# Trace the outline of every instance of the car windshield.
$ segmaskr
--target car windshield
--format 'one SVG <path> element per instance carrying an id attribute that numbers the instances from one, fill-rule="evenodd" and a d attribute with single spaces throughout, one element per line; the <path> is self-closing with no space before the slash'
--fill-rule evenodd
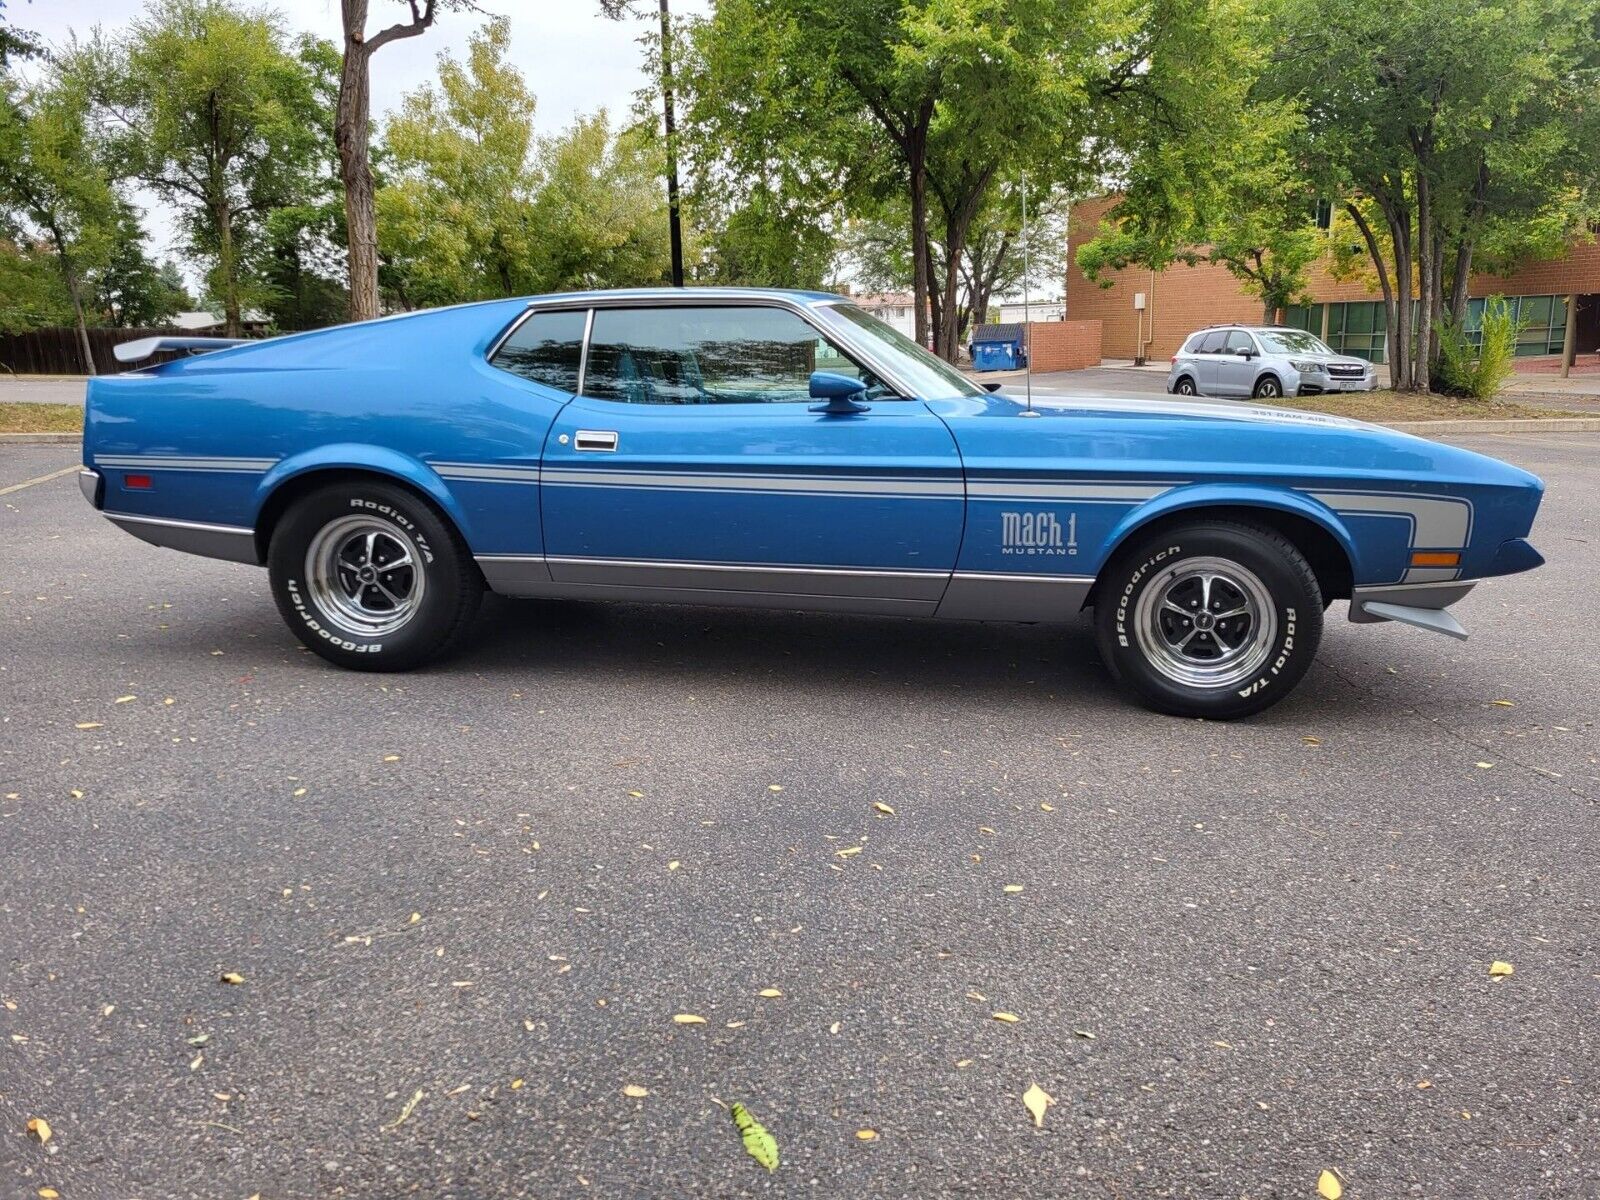
<path id="1" fill-rule="evenodd" d="M 1289 353 L 1304 353 L 1330 355 L 1334 352 L 1318 338 L 1306 332 L 1294 330 L 1259 331 L 1257 335 L 1270 352 Z"/>
<path id="2" fill-rule="evenodd" d="M 825 321 L 849 325 L 859 334 L 869 350 L 890 368 L 900 382 L 912 389 L 917 398 L 929 400 L 982 396 L 984 391 L 951 366 L 921 347 L 916 342 L 878 320 L 854 305 L 831 304 L 821 306 L 816 310 Z"/>

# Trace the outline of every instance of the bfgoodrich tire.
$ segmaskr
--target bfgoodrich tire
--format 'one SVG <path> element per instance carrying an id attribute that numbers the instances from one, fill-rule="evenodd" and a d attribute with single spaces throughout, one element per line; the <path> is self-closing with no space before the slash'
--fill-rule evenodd
<path id="1" fill-rule="evenodd" d="M 432 508 L 401 487 L 376 481 L 354 481 L 328 485 L 294 503 L 275 526 L 267 560 L 275 601 L 286 623 L 308 648 L 336 665 L 362 670 L 391 671 L 410 669 L 451 652 L 467 634 L 484 590 L 481 576 L 460 538 Z"/>
<path id="2" fill-rule="evenodd" d="M 1282 535 L 1265 527 L 1220 520 L 1198 521 L 1145 536 L 1119 553 L 1101 574 L 1096 605 L 1097 642 L 1108 669 L 1135 698 L 1154 710 L 1182 716 L 1230 720 L 1259 712 L 1286 696 L 1309 668 L 1321 636 L 1324 604 L 1315 576 L 1303 555 Z"/>

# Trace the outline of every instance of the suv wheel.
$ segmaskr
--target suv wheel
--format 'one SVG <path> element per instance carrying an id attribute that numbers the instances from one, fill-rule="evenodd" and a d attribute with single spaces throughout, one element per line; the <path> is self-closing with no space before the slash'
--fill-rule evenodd
<path id="1" fill-rule="evenodd" d="M 400 487 L 375 481 L 329 485 L 296 502 L 278 523 L 269 546 L 268 565 L 275 601 L 290 629 L 314 652 L 339 666 L 376 671 L 407 670 L 454 650 L 469 629 L 484 590 L 481 574 L 453 529 L 428 505 Z"/>
<path id="2" fill-rule="evenodd" d="M 1191 377 L 1185 375 L 1180 378 L 1175 385 L 1174 393 L 1185 396 L 1192 396 L 1197 395 L 1197 390 L 1194 382 Z"/>
<path id="3" fill-rule="evenodd" d="M 1096 617 L 1099 648 L 1109 670 L 1140 702 L 1155 710 L 1182 716 L 1233 719 L 1262 711 L 1289 693 L 1309 667 L 1321 636 L 1324 605 L 1314 573 L 1300 552 L 1282 535 L 1263 527 L 1217 520 L 1201 521 L 1145 536 L 1119 554 L 1101 575 Z"/>
<path id="4" fill-rule="evenodd" d="M 1252 393 L 1254 397 L 1264 399 L 1280 398 L 1283 394 L 1282 385 L 1276 376 L 1268 374 L 1262 376 L 1257 380 Z"/>

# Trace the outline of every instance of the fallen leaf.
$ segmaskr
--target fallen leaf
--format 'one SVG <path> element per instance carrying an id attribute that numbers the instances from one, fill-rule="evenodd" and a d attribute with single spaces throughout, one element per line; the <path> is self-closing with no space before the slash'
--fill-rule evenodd
<path id="1" fill-rule="evenodd" d="M 116 704 L 123 704 L 137 700 L 137 696 L 132 694 L 119 697 L 113 702 Z"/>
<path id="2" fill-rule="evenodd" d="M 535 1028 L 535 1023 L 531 1020 L 524 1020 L 523 1025 L 524 1029 L 529 1032 L 533 1032 Z"/>
<path id="3" fill-rule="evenodd" d="M 831 1024 L 829 1030 L 830 1034 L 838 1034 L 841 1028 L 841 1022 L 837 1021 Z"/>
<path id="4" fill-rule="evenodd" d="M 43 1118 L 30 1118 L 26 1123 L 26 1132 L 42 1145 L 48 1143 L 54 1134 L 47 1120 Z"/>
<path id="5" fill-rule="evenodd" d="M 1041 803 L 1039 807 L 1043 811 L 1048 813 L 1056 811 L 1055 807 L 1047 803 Z"/>
<path id="6" fill-rule="evenodd" d="M 895 810 L 888 804 L 881 802 L 874 802 L 872 806 L 877 812 L 888 815 L 895 815 Z"/>
<path id="7" fill-rule="evenodd" d="M 1515 702 L 1505 699 L 1496 699 L 1491 702 L 1493 705 L 1505 707 L 1515 707 Z"/>
<path id="8" fill-rule="evenodd" d="M 520 1078 L 514 1078 L 509 1085 L 511 1090 L 520 1090 L 524 1085 L 524 1079 Z"/>
<path id="9" fill-rule="evenodd" d="M 1220 1040 L 1215 1040 L 1212 1044 L 1218 1048 L 1227 1049 L 1233 1049 L 1231 1043 Z"/>
<path id="10" fill-rule="evenodd" d="M 1024 891 L 1024 885 L 1010 884 L 1003 887 L 1003 892 L 1012 894 Z"/>
<path id="11" fill-rule="evenodd" d="M 645 794 L 641 791 L 635 790 L 629 790 L 628 795 L 633 798 L 643 798 Z"/>
<path id="12" fill-rule="evenodd" d="M 1095 1040 L 1096 1036 L 1093 1032 L 1086 1030 L 1076 1029 L 1072 1032 L 1078 1037 L 1087 1040 Z"/>
<path id="13" fill-rule="evenodd" d="M 1318 1178 L 1317 1187 L 1317 1194 L 1325 1200 L 1340 1200 L 1343 1194 L 1343 1189 L 1337 1177 L 1330 1170 L 1322 1170 Z"/>
<path id="14" fill-rule="evenodd" d="M 994 1012 L 991 1017 L 998 1021 L 1006 1023 L 1017 1023 L 1020 1019 L 1017 1015 L 1007 1012 Z"/>
<path id="15" fill-rule="evenodd" d="M 859 1140 L 868 1142 L 877 1140 L 879 1136 L 875 1130 L 868 1128 L 858 1129 L 855 1136 Z"/>
<path id="16" fill-rule="evenodd" d="M 1022 1096 L 1023 1103 L 1032 1117 L 1036 1127 L 1042 1128 L 1046 1111 L 1048 1107 L 1056 1103 L 1055 1099 L 1035 1082 L 1031 1084 Z"/>
<path id="17" fill-rule="evenodd" d="M 74 788 L 70 793 L 73 798 L 80 799 L 84 797 L 85 793 L 83 790 Z"/>
<path id="18" fill-rule="evenodd" d="M 627 1084 L 622 1089 L 622 1093 L 627 1097 L 636 1099 L 645 1097 L 649 1094 L 647 1089 L 642 1086 L 634 1084 Z"/>
<path id="19" fill-rule="evenodd" d="M 235 972 L 228 972 L 220 975 L 220 981 L 232 985 L 240 985 L 245 982 L 245 978 L 242 974 Z"/>
<path id="20" fill-rule="evenodd" d="M 1306 735 L 1301 738 L 1303 744 L 1310 746 L 1317 746 L 1321 745 L 1321 740 L 1314 736 Z"/>
<path id="21" fill-rule="evenodd" d="M 840 858 L 846 858 L 862 853 L 863 847 L 858 845 L 849 847 L 842 848 L 836 851 L 836 856 Z"/>
<path id="22" fill-rule="evenodd" d="M 673 1016 L 673 1021 L 678 1024 L 683 1025 L 705 1024 L 707 1020 L 703 1017 L 698 1015 L 686 1013 L 680 1013 Z"/>
<path id="23" fill-rule="evenodd" d="M 1512 963 L 1499 960 L 1495 960 L 1491 965 L 1489 969 L 1489 974 L 1493 977 L 1505 977 L 1513 974 L 1515 969 Z"/>
<path id="24" fill-rule="evenodd" d="M 674 871 L 680 868 L 681 864 L 679 860 L 670 860 L 667 865 L 667 869 L 670 871 Z"/>
<path id="25" fill-rule="evenodd" d="M 413 924 L 420 922 L 422 918 L 420 912 L 413 912 L 410 916 L 408 923 Z"/>
<path id="26" fill-rule="evenodd" d="M 762 990 L 757 994 L 763 998 L 781 998 L 783 994 L 780 989 L 768 987 Z"/>
<path id="27" fill-rule="evenodd" d="M 292 797 L 300 797 L 307 794 L 307 789 L 303 787 L 295 789 L 292 793 Z"/>
<path id="28" fill-rule="evenodd" d="M 768 792 L 778 793 L 784 790 L 782 785 L 773 784 L 768 786 Z"/>
<path id="29" fill-rule="evenodd" d="M 203 1047 L 209 1040 L 210 1034 L 203 1033 L 187 1039 L 187 1044 L 193 1047 Z"/>
<path id="30" fill-rule="evenodd" d="M 1431 1089 L 1433 1086 L 1432 1080 L 1425 1079 L 1418 1082 L 1416 1086 L 1418 1090 L 1424 1090 Z"/>
<path id="31" fill-rule="evenodd" d="M 392 754 L 383 757 L 382 761 L 388 763 L 396 762 L 400 761 L 400 756 Z"/>
<path id="32" fill-rule="evenodd" d="M 196 1071 L 203 1065 L 204 1059 L 204 1055 L 202 1051 L 193 1058 L 188 1065 L 191 1072 Z"/>
<path id="33" fill-rule="evenodd" d="M 757 1121 L 742 1104 L 736 1102 L 730 1105 L 730 1115 L 739 1131 L 747 1153 L 771 1173 L 776 1170 L 779 1163 L 778 1147 L 775 1139 L 768 1130 Z"/>
<path id="34" fill-rule="evenodd" d="M 79 730 L 89 730 L 101 728 L 103 727 L 102 723 L 96 722 L 84 722 L 75 724 L 75 728 Z"/>
<path id="35" fill-rule="evenodd" d="M 410 1118 L 425 1094 L 423 1090 L 417 1089 L 403 1107 L 400 1113 L 394 1121 L 380 1128 L 387 1130 L 396 1128 Z"/>
<path id="36" fill-rule="evenodd" d="M 1493 763 L 1484 761 L 1479 761 L 1474 764 L 1478 769 L 1492 769 L 1494 765 Z"/>
<path id="37" fill-rule="evenodd" d="M 37 1195 L 41 1200 L 59 1200 L 59 1192 L 52 1188 L 48 1187 L 43 1187 L 38 1190 Z"/>
<path id="38" fill-rule="evenodd" d="M 958 1069 L 964 1069 L 972 1064 L 974 1060 L 970 1059 L 965 1059 L 959 1060 L 955 1064 Z"/>

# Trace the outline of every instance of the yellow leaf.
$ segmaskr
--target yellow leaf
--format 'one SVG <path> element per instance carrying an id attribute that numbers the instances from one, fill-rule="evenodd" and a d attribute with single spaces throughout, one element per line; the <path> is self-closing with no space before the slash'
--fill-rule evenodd
<path id="1" fill-rule="evenodd" d="M 423 1090 L 417 1089 L 403 1107 L 396 1119 L 380 1128 L 387 1130 L 396 1128 L 410 1118 L 418 1105 L 425 1095 Z"/>
<path id="2" fill-rule="evenodd" d="M 1320 746 L 1321 740 L 1314 736 L 1306 735 L 1301 738 L 1303 744 L 1310 746 Z"/>
<path id="3" fill-rule="evenodd" d="M 782 785 L 773 784 L 768 786 L 768 792 L 778 793 L 784 790 Z"/>
<path id="4" fill-rule="evenodd" d="M 680 868 L 681 864 L 679 860 L 670 860 L 667 865 L 667 869 L 670 871 L 674 871 Z"/>
<path id="5" fill-rule="evenodd" d="M 38 1190 L 37 1195 L 41 1200 L 59 1200 L 59 1192 L 52 1188 L 48 1187 L 43 1187 Z"/>
<path id="6" fill-rule="evenodd" d="M 1003 891 L 1006 893 L 1021 893 L 1024 889 L 1023 885 L 1011 884 L 1003 886 Z"/>
<path id="7" fill-rule="evenodd" d="M 730 1105 L 730 1116 L 739 1130 L 746 1152 L 770 1172 L 775 1171 L 779 1163 L 778 1145 L 771 1133 L 754 1118 L 742 1104 L 736 1102 Z"/>
<path id="8" fill-rule="evenodd" d="M 781 998 L 783 994 L 780 989 L 770 987 L 761 990 L 758 994 L 764 998 Z"/>
<path id="9" fill-rule="evenodd" d="M 418 912 L 413 912 L 410 916 L 408 923 L 413 924 L 420 922 L 421 918 L 421 914 Z"/>
<path id="10" fill-rule="evenodd" d="M 1007 1012 L 994 1012 L 992 1015 L 993 1019 L 1006 1023 L 1016 1023 L 1021 1019 L 1014 1014 Z"/>
<path id="11" fill-rule="evenodd" d="M 97 729 L 103 727 L 101 722 L 83 722 L 76 724 L 75 728 L 79 730 L 88 730 Z"/>
<path id="12" fill-rule="evenodd" d="M 242 974 L 235 972 L 228 972 L 220 975 L 220 981 L 232 985 L 239 985 L 245 983 L 245 978 Z"/>
<path id="13" fill-rule="evenodd" d="M 1318 1178 L 1317 1191 L 1319 1196 L 1326 1200 L 1340 1200 L 1343 1194 L 1343 1189 L 1337 1177 L 1330 1170 L 1322 1170 Z"/>
<path id="14" fill-rule="evenodd" d="M 1433 1084 L 1431 1080 L 1424 1079 L 1418 1082 L 1416 1086 L 1418 1090 L 1426 1090 L 1432 1088 Z"/>
<path id="15" fill-rule="evenodd" d="M 633 798 L 643 798 L 644 794 L 642 791 L 634 790 L 629 790 L 628 795 Z"/>
<path id="16" fill-rule="evenodd" d="M 301 797 L 308 793 L 305 787 L 296 788 L 292 793 L 292 797 Z"/>
<path id="17" fill-rule="evenodd" d="M 43 1118 L 30 1118 L 26 1123 L 26 1132 L 42 1145 L 48 1143 L 54 1134 L 47 1120 Z"/>
<path id="18" fill-rule="evenodd" d="M 874 802 L 872 807 L 880 813 L 888 815 L 895 815 L 895 810 L 888 804 L 881 802 Z"/>
<path id="19" fill-rule="evenodd" d="M 1505 699 L 1497 699 L 1491 702 L 1496 706 L 1509 707 L 1515 707 L 1515 702 Z"/>
<path id="20" fill-rule="evenodd" d="M 858 1140 L 871 1142 L 877 1140 L 878 1136 L 877 1132 L 869 1128 L 858 1129 L 855 1136 Z"/>
<path id="21" fill-rule="evenodd" d="M 842 848 L 836 851 L 836 856 L 840 858 L 847 858 L 858 854 L 862 852 L 863 847 L 858 845 L 849 847 Z"/>
<path id="22" fill-rule="evenodd" d="M 122 704 L 131 702 L 137 699 L 137 696 L 131 694 L 119 697 L 113 702 L 116 704 Z"/>
<path id="23" fill-rule="evenodd" d="M 1218 1048 L 1227 1049 L 1233 1049 L 1231 1043 L 1221 1040 L 1215 1040 L 1212 1044 Z"/>
<path id="24" fill-rule="evenodd" d="M 520 1090 L 524 1085 L 524 1080 L 520 1077 L 512 1080 L 509 1086 L 510 1086 L 511 1090 Z"/>
<path id="25" fill-rule="evenodd" d="M 1491 769 L 1494 765 L 1493 763 L 1484 761 L 1479 761 L 1474 764 L 1478 769 Z"/>
<path id="26" fill-rule="evenodd" d="M 634 1084 L 627 1084 L 622 1089 L 623 1094 L 628 1097 L 637 1099 L 647 1097 L 648 1091 L 645 1087 Z"/>
<path id="27" fill-rule="evenodd" d="M 1491 965 L 1489 969 L 1489 974 L 1493 977 L 1505 977 L 1513 974 L 1515 969 L 1512 963 L 1499 960 L 1495 960 Z"/>
<path id="28" fill-rule="evenodd" d="M 1022 1099 L 1036 1126 L 1042 1128 L 1046 1111 L 1048 1107 L 1056 1103 L 1055 1099 L 1036 1083 L 1031 1083 L 1023 1095 Z"/>
<path id="29" fill-rule="evenodd" d="M 1048 813 L 1056 811 L 1055 807 L 1047 803 L 1041 803 L 1039 808 L 1043 811 Z"/>
<path id="30" fill-rule="evenodd" d="M 391 754 L 383 757 L 383 761 L 387 763 L 400 761 L 400 756 L 398 755 Z"/>
<path id="31" fill-rule="evenodd" d="M 83 798 L 85 794 L 83 790 L 74 788 L 71 791 L 72 798 L 79 799 Z"/>
<path id="32" fill-rule="evenodd" d="M 703 1017 L 698 1015 L 686 1013 L 680 1013 L 673 1016 L 673 1022 L 682 1025 L 688 1025 L 705 1024 L 707 1020 Z"/>

